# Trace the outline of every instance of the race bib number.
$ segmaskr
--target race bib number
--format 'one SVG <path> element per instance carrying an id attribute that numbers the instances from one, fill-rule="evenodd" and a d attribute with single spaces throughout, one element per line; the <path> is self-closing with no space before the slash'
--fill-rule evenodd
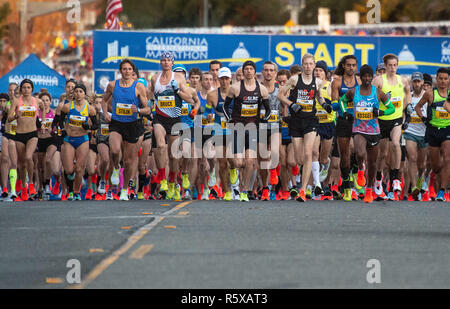
<path id="1" fill-rule="evenodd" d="M 108 136 L 109 134 L 109 124 L 101 124 L 100 133 L 103 136 Z"/>
<path id="2" fill-rule="evenodd" d="M 417 124 L 422 123 L 422 119 L 418 116 L 417 112 L 413 111 L 411 115 L 411 118 L 410 123 Z"/>
<path id="3" fill-rule="evenodd" d="M 131 116 L 133 113 L 131 107 L 133 105 L 129 104 L 117 103 L 116 108 L 116 114 L 120 116 Z"/>
<path id="4" fill-rule="evenodd" d="M 21 106 L 18 110 L 23 112 L 22 116 L 25 117 L 35 117 L 36 115 L 36 110 L 34 106 Z"/>
<path id="5" fill-rule="evenodd" d="M 53 121 L 54 120 L 50 118 L 46 118 L 42 123 L 45 129 L 50 129 L 51 127 L 51 125 Z"/>
<path id="6" fill-rule="evenodd" d="M 158 98 L 158 106 L 160 109 L 171 108 L 175 108 L 175 96 L 161 96 L 159 97 Z"/>
<path id="7" fill-rule="evenodd" d="M 347 109 L 353 109 L 354 107 L 354 103 L 355 102 L 351 101 L 347 103 Z"/>
<path id="8" fill-rule="evenodd" d="M 272 110 L 270 116 L 268 120 L 269 123 L 274 123 L 278 121 L 278 110 Z M 262 120 L 265 116 L 265 109 L 262 109 L 260 112 L 260 117 Z"/>
<path id="9" fill-rule="evenodd" d="M 17 124 L 17 120 L 15 120 L 11 122 L 11 124 L 10 133 L 14 135 L 16 132 Z"/>
<path id="10" fill-rule="evenodd" d="M 439 119 L 450 119 L 450 114 L 446 111 L 444 107 L 437 107 L 436 110 L 436 118 Z"/>
<path id="11" fill-rule="evenodd" d="M 312 100 L 307 100 L 297 99 L 297 101 L 296 103 L 302 107 L 302 111 L 305 112 L 311 112 L 313 111 L 313 107 L 314 101 Z"/>
<path id="12" fill-rule="evenodd" d="M 202 125 L 205 126 L 209 126 L 214 124 L 215 119 L 215 115 L 213 114 L 211 115 L 213 115 L 210 121 L 207 116 L 202 117 Z"/>
<path id="13" fill-rule="evenodd" d="M 357 107 L 356 110 L 356 118 L 360 120 L 365 120 L 365 121 L 374 119 L 373 118 L 373 108 L 371 107 Z"/>
<path id="14" fill-rule="evenodd" d="M 189 104 L 187 103 L 183 103 L 182 105 L 181 112 L 181 116 L 188 116 L 189 112 Z"/>
<path id="15" fill-rule="evenodd" d="M 253 117 L 257 116 L 258 108 L 258 104 L 243 104 L 241 110 L 241 117 Z"/>
<path id="16" fill-rule="evenodd" d="M 288 123 L 284 122 L 286 121 L 281 120 L 281 127 L 284 128 L 288 128 Z"/>
<path id="17" fill-rule="evenodd" d="M 227 127 L 227 121 L 225 116 L 222 116 L 221 119 L 221 125 L 222 129 L 226 129 Z"/>
<path id="18" fill-rule="evenodd" d="M 71 115 L 69 118 L 69 123 L 71 126 L 81 128 L 84 122 L 85 123 L 86 121 L 86 117 L 84 116 L 79 116 Z"/>
<path id="19" fill-rule="evenodd" d="M 392 99 L 391 97 L 391 101 L 395 108 L 396 109 L 403 107 L 402 106 L 402 101 L 400 97 L 393 97 Z"/>
<path id="20" fill-rule="evenodd" d="M 328 113 L 326 111 L 322 110 L 318 110 L 316 114 L 317 120 L 318 118 L 319 123 L 326 123 L 328 119 Z"/>

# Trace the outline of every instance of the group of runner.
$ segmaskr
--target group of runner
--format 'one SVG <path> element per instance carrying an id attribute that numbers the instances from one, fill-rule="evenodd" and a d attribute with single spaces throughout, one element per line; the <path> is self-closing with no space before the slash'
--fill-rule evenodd
<path id="1" fill-rule="evenodd" d="M 0 93 L 1 125 L 2 136 L 0 174 L 3 201 L 47 200 L 51 199 L 72 200 L 188 199 L 259 200 L 295 200 L 301 202 L 320 199 L 349 201 L 361 199 L 368 203 L 378 200 L 428 200 L 448 201 L 448 183 L 450 171 L 450 108 L 449 68 L 440 68 L 436 73 L 436 87 L 430 75 L 415 72 L 410 79 L 397 75 L 398 57 L 392 54 L 385 55 L 375 71 L 368 65 L 358 66 L 358 59 L 352 55 L 344 56 L 332 73 L 324 61 L 316 61 L 311 53 L 303 55 L 300 66 L 278 70 L 276 63 L 265 61 L 262 71 L 262 82 L 258 81 L 256 64 L 249 59 L 236 71 L 234 82 L 231 70 L 218 61 L 212 61 L 207 72 L 194 67 L 188 71 L 182 64 L 177 64 L 171 52 L 161 54 L 161 72 L 153 75 L 150 81 L 140 77 L 139 70 L 131 60 L 125 58 L 119 65 L 120 78 L 109 83 L 103 95 L 90 95 L 84 85 L 72 79 L 68 80 L 55 110 L 51 109 L 52 96 L 47 92 L 34 93 L 34 82 L 26 78 L 19 84 L 10 84 L 7 93 Z"/>

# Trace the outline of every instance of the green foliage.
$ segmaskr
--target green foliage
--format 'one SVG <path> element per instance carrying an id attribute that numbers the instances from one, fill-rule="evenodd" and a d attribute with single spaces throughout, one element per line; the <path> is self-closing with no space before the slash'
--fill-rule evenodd
<path id="1" fill-rule="evenodd" d="M 6 33 L 7 29 L 7 25 L 3 25 L 7 17 L 11 11 L 10 10 L 9 3 L 6 3 L 1 6 L 0 7 L 0 38 L 1 40 Z"/>

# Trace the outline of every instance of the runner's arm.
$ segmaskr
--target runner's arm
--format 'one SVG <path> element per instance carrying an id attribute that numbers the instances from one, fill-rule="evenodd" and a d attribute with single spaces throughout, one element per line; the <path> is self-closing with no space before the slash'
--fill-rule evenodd
<path id="1" fill-rule="evenodd" d="M 149 115 L 151 112 L 151 110 L 149 106 L 148 105 L 147 95 L 147 91 L 144 85 L 140 83 L 138 83 L 137 86 L 138 95 L 140 102 L 143 107 L 138 110 L 138 113 L 142 115 Z"/>
<path id="2" fill-rule="evenodd" d="M 378 98 L 387 109 L 383 111 L 384 113 L 382 114 L 387 116 L 393 114 L 395 111 L 395 107 L 390 100 L 387 95 L 383 92 L 381 90 L 377 89 L 377 94 Z"/>
<path id="3" fill-rule="evenodd" d="M 449 114 L 450 112 L 450 95 L 448 95 L 446 100 L 444 104 L 444 108 Z"/>
<path id="4" fill-rule="evenodd" d="M 423 118 L 424 116 L 422 112 L 422 108 L 425 104 L 430 102 L 433 95 L 431 89 L 424 93 L 424 94 L 417 104 L 416 103 L 415 110 L 416 112 L 420 118 Z"/>

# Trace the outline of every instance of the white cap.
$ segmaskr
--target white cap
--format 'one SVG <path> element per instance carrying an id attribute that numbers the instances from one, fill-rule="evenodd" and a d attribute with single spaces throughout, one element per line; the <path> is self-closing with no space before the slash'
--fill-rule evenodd
<path id="1" fill-rule="evenodd" d="M 225 77 L 227 77 L 232 78 L 232 74 L 229 68 L 227 67 L 222 67 L 221 69 L 220 67 L 218 74 L 218 78 Z"/>

